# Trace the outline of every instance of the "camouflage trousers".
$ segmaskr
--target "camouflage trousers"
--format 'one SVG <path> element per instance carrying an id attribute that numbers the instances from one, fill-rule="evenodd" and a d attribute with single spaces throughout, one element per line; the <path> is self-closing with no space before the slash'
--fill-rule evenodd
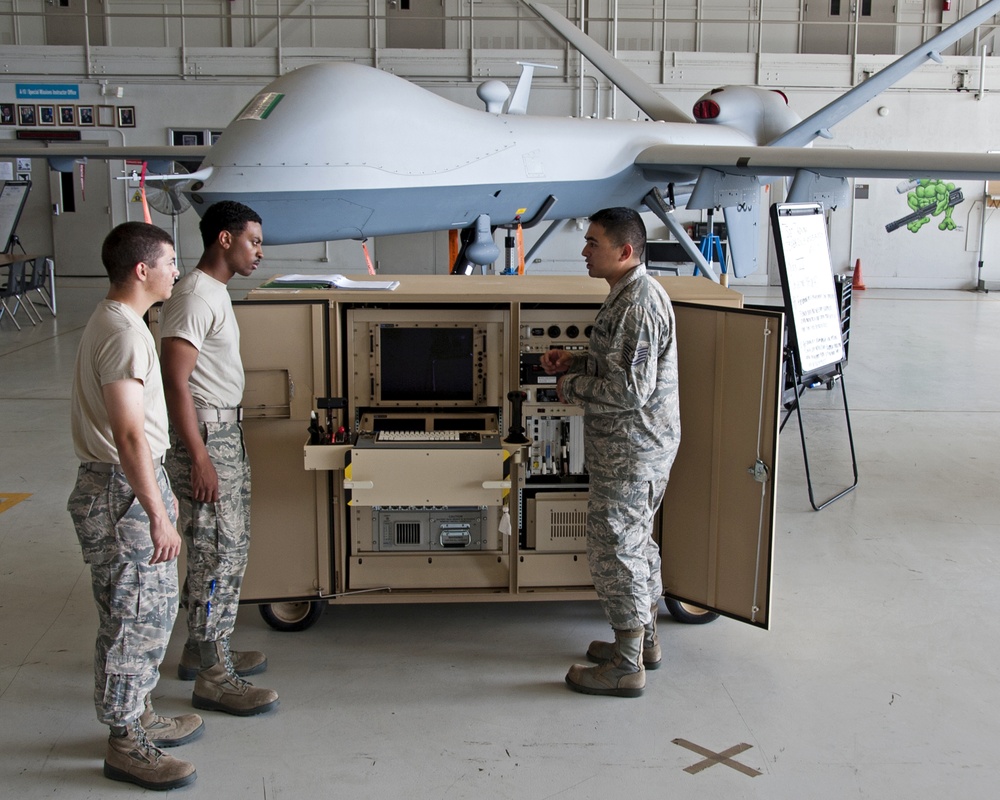
<path id="1" fill-rule="evenodd" d="M 588 559 L 592 578 L 603 609 L 612 627 L 617 630 L 633 630 L 643 627 L 651 621 L 651 607 L 663 593 L 659 547 L 653 538 L 653 518 L 662 500 L 667 480 L 629 482 L 596 479 L 592 476 L 589 491 L 586 526 Z"/>
<path id="2" fill-rule="evenodd" d="M 234 629 L 243 577 L 247 565 L 250 540 L 250 468 L 239 423 L 201 423 L 199 429 L 218 477 L 219 500 L 214 504 L 193 500 L 191 484 L 191 456 L 175 432 L 171 430 L 171 447 L 167 455 L 167 468 L 179 505 L 179 530 L 186 543 L 186 575 L 181 594 L 181 606 L 187 610 L 188 639 L 195 642 L 214 641 L 230 637 Z"/>
<path id="3" fill-rule="evenodd" d="M 91 567 L 92 587 L 99 618 L 94 660 L 95 686 L 94 698 L 98 719 L 109 726 L 124 726 L 138 719 L 143 712 L 145 698 L 154 689 L 178 608 L 177 561 L 152 565 L 148 563 L 153 554 L 148 518 L 122 472 L 100 473 L 81 467 L 68 506 L 86 561 Z M 163 467 L 158 467 L 157 478 L 164 502 L 173 521 L 175 505 L 172 492 Z"/>

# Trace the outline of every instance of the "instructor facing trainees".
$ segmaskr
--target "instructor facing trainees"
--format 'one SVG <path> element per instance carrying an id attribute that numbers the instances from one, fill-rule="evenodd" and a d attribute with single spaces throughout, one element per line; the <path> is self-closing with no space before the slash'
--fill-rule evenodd
<path id="1" fill-rule="evenodd" d="M 179 282 L 162 312 L 161 354 L 166 400 L 171 423 L 171 448 L 166 467 L 179 501 L 179 529 L 187 544 L 187 573 L 180 602 L 187 610 L 188 636 L 178 670 L 179 678 L 196 680 L 192 700 L 194 707 L 247 716 L 269 711 L 279 704 L 276 691 L 254 687 L 242 678 L 265 671 L 267 658 L 258 651 L 231 651 L 229 642 L 235 624 L 242 581 L 247 564 L 250 539 L 250 469 L 241 427 L 244 375 L 239 348 L 240 333 L 226 285 L 235 275 L 250 276 L 262 260 L 262 218 L 245 205 L 227 200 L 208 207 L 199 225 L 205 250 L 196 268 Z"/>
<path id="2" fill-rule="evenodd" d="M 645 669 L 656 669 L 662 660 L 655 624 L 662 588 L 660 551 L 653 537 L 653 518 L 661 502 L 680 439 L 677 360 L 673 310 L 665 290 L 647 274 L 642 260 L 646 242 L 645 227 L 638 213 L 629 208 L 609 208 L 591 215 L 583 252 L 590 276 L 608 281 L 610 292 L 597 315 L 586 356 L 553 348 L 540 361 L 547 374 L 559 374 L 557 389 L 560 401 L 584 408 L 585 456 L 590 477 L 586 527 L 588 559 L 592 578 L 604 611 L 614 631 L 615 642 L 591 642 L 586 655 L 597 666 L 572 665 L 565 679 L 570 688 L 581 693 L 633 697 L 641 695 L 645 685 Z"/>
<path id="3" fill-rule="evenodd" d="M 72 391 L 71 424 L 74 449 L 81 463 L 68 504 L 85 562 L 89 564 L 99 620 L 95 657 L 95 703 L 99 720 L 111 728 L 103 770 L 106 777 L 156 790 L 170 790 L 195 781 L 194 766 L 165 754 L 158 748 L 182 745 L 202 735 L 204 724 L 196 713 L 170 718 L 156 715 L 150 701 L 177 611 L 177 557 L 182 543 L 175 527 L 175 501 L 161 462 L 168 446 L 167 413 L 154 341 L 142 317 L 153 304 L 169 298 L 177 273 L 172 238 L 158 227 L 130 221 L 114 228 L 104 241 L 101 256 L 111 284 L 106 298 L 98 304 L 84 330 L 77 356 Z"/>

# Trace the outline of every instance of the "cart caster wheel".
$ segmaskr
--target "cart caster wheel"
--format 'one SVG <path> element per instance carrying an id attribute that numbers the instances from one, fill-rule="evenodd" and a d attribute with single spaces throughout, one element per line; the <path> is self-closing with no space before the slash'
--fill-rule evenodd
<path id="1" fill-rule="evenodd" d="M 696 606 L 678 601 L 670 598 L 665 598 L 664 601 L 667 609 L 671 616 L 678 622 L 686 624 L 706 624 L 714 621 L 719 617 L 718 613 L 707 611 Z"/>
<path id="2" fill-rule="evenodd" d="M 258 606 L 260 614 L 266 623 L 276 630 L 284 632 L 296 632 L 305 630 L 312 626 L 322 615 L 326 603 L 322 601 L 292 601 L 283 603 L 263 604 Z"/>

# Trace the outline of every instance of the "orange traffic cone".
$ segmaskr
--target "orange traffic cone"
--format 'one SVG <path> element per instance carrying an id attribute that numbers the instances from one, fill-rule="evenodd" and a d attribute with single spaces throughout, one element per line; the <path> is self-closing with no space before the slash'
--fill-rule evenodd
<path id="1" fill-rule="evenodd" d="M 852 290 L 856 291 L 866 289 L 862 275 L 861 262 L 860 258 L 858 258 L 853 271 L 852 282 Z"/>

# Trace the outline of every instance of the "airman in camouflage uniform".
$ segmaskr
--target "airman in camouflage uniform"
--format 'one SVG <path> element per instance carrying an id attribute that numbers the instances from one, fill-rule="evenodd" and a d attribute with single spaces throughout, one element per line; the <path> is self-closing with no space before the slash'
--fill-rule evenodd
<path id="1" fill-rule="evenodd" d="M 141 318 L 152 304 L 168 298 L 177 273 L 171 237 L 157 227 L 138 222 L 119 225 L 106 237 L 101 254 L 111 282 L 107 297 L 98 305 L 85 328 L 78 351 L 72 392 L 71 423 L 74 447 L 81 464 L 68 504 L 85 560 L 89 565 L 100 622 L 95 650 L 95 704 L 99 720 L 111 728 L 104 766 L 105 777 L 163 791 L 186 785 L 197 778 L 193 764 L 168 756 L 158 748 L 180 745 L 199 737 L 205 726 L 196 713 L 168 719 L 154 713 L 150 699 L 177 611 L 177 557 L 182 542 L 175 528 L 175 501 L 161 461 L 168 446 L 166 407 L 153 338 Z"/>
<path id="2" fill-rule="evenodd" d="M 203 423 L 199 426 L 206 450 L 216 470 L 220 485 L 226 487 L 215 503 L 179 502 L 178 528 L 187 539 L 187 577 L 183 592 L 183 606 L 189 610 L 190 625 L 203 633 L 205 642 L 228 638 L 234 630 L 243 576 L 248 562 L 251 473 L 244 445 L 241 425 L 237 422 Z M 191 455 L 174 431 L 171 451 L 167 461 L 172 485 L 178 497 L 193 497 L 191 474 L 193 466 Z"/>
<path id="3" fill-rule="evenodd" d="M 261 262 L 263 234 L 259 215 L 243 204 L 227 201 L 210 206 L 199 223 L 205 250 L 196 268 L 179 282 L 170 300 L 164 304 L 161 319 L 161 344 L 164 382 L 171 425 L 171 448 L 166 465 L 179 502 L 179 527 L 187 546 L 187 573 L 180 604 L 187 609 L 187 640 L 178 669 L 179 678 L 196 680 L 191 700 L 196 707 L 245 716 L 266 712 L 278 706 L 277 692 L 255 687 L 242 678 L 265 671 L 268 662 L 262 652 L 229 650 L 250 543 L 250 465 L 244 445 L 240 406 L 245 385 L 239 347 L 241 335 L 226 285 L 235 275 L 250 276 Z"/>
<path id="4" fill-rule="evenodd" d="M 645 669 L 659 667 L 660 655 L 655 620 L 662 589 L 659 548 L 653 538 L 653 518 L 661 502 L 680 437 L 677 361 L 673 311 L 663 287 L 648 276 L 641 259 L 645 246 L 645 229 L 640 216 L 629 208 L 605 209 L 592 216 L 584 252 L 590 276 L 607 280 L 611 289 L 597 316 L 586 355 L 553 349 L 543 357 L 543 367 L 551 374 L 560 374 L 558 389 L 562 401 L 584 407 L 585 454 L 590 480 L 587 523 L 587 544 L 590 569 L 603 608 L 615 634 L 615 643 L 593 642 L 586 653 L 597 667 L 573 666 L 565 678 L 570 688 L 583 693 L 638 697 L 645 685 Z"/>
<path id="5" fill-rule="evenodd" d="M 77 481 L 68 503 L 86 563 L 90 563 L 94 596 L 99 612 L 99 625 L 95 663 L 95 703 L 100 721 L 108 725 L 124 725 L 137 719 L 142 710 L 142 700 L 151 693 L 158 680 L 158 667 L 163 658 L 178 607 L 178 582 L 175 562 L 151 564 L 153 546 L 149 533 L 149 518 L 135 496 L 124 473 L 118 469 L 98 472 L 100 465 L 88 461 L 79 468 Z M 157 464 L 156 479 L 164 505 L 171 520 L 175 518 L 173 496 L 163 466 Z M 135 615 L 126 617 L 127 609 L 136 609 Z"/>

